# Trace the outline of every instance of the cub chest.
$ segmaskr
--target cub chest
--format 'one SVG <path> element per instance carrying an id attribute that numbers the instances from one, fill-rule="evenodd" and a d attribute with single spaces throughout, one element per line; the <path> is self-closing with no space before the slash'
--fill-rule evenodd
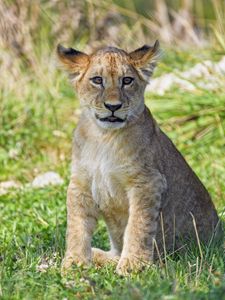
<path id="1" fill-rule="evenodd" d="M 111 144 L 105 145 L 94 143 L 87 143 L 82 150 L 80 164 L 81 168 L 87 173 L 89 185 L 92 195 L 93 199 L 98 205 L 100 209 L 104 210 L 108 206 L 113 206 L 117 207 L 123 205 L 125 200 L 127 202 L 127 196 L 125 190 L 125 185 L 128 174 L 127 173 L 127 163 L 123 157 L 121 151 Z"/>

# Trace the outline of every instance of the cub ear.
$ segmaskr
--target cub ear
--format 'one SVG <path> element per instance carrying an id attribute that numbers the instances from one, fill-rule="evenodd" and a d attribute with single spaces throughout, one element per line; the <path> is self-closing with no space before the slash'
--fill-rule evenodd
<path id="1" fill-rule="evenodd" d="M 155 67 L 160 56 L 160 47 L 158 39 L 153 46 L 144 45 L 143 47 L 137 49 L 129 54 L 132 64 L 139 70 L 140 70 L 142 76 L 144 80 L 148 81 L 149 78 L 152 74 Z"/>
<path id="2" fill-rule="evenodd" d="M 89 56 L 86 54 L 82 52 L 76 50 L 72 48 L 66 48 L 59 44 L 57 47 L 57 55 L 60 61 L 64 67 L 68 72 L 73 74 L 80 73 L 80 71 L 86 67 L 89 61 Z"/>

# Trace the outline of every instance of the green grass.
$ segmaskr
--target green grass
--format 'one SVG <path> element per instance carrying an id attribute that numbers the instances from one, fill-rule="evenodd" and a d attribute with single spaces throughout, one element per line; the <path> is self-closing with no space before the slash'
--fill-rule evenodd
<path id="1" fill-rule="evenodd" d="M 66 222 L 65 200 L 66 192 L 66 184 L 65 186 L 35 190 L 28 189 L 20 192 L 13 192 L 6 196 L 1 196 L 0 207 L 1 211 L 0 258 L 0 287 L 1 299 L 75 299 L 91 299 L 95 298 L 100 299 L 224 299 L 225 285 L 224 279 L 225 263 L 225 256 L 222 249 L 218 248 L 205 249 L 203 252 L 202 269 L 198 271 L 200 263 L 198 249 L 192 248 L 182 256 L 167 257 L 167 266 L 158 264 L 151 266 L 145 271 L 139 274 L 135 274 L 127 278 L 122 278 L 115 274 L 112 266 L 99 269 L 93 267 L 85 270 L 75 267 L 73 271 L 65 277 L 60 276 L 60 264 L 64 249 L 64 241 Z M 93 240 L 93 245 L 108 249 L 108 241 L 104 224 L 101 220 Z M 40 269 L 43 264 L 47 264 L 47 269 Z"/>
<path id="2" fill-rule="evenodd" d="M 60 273 L 60 265 L 65 246 L 66 212 L 65 202 L 70 163 L 71 142 L 73 129 L 76 125 L 78 116 L 78 102 L 64 76 L 57 71 L 50 74 L 46 70 L 40 76 L 29 74 L 29 81 L 24 90 L 18 92 L 20 82 L 12 89 L 1 89 L 0 114 L 0 181 L 12 179 L 25 183 L 30 182 L 36 174 L 49 170 L 56 170 L 66 180 L 62 187 L 52 187 L 36 190 L 28 188 L 0 196 L 0 299 L 150 299 L 225 299 L 225 256 L 223 248 L 204 248 L 201 260 L 198 248 L 192 247 L 182 256 L 176 255 L 167 258 L 167 264 L 161 265 L 157 263 L 139 274 L 134 274 L 127 278 L 122 278 L 115 274 L 113 265 L 98 270 L 93 267 L 89 269 L 76 268 L 64 278 Z M 147 95 L 146 102 L 163 129 L 171 138 L 209 190 L 222 220 L 225 206 L 223 195 L 225 191 L 224 157 L 225 99 L 224 92 L 220 90 L 212 92 L 201 90 L 192 93 L 174 89 L 163 96 Z M 170 54 L 164 58 L 157 74 L 169 71 L 167 65 L 182 69 L 185 61 L 190 67 L 198 61 L 198 57 L 190 53 Z M 93 245 L 106 249 L 109 245 L 104 223 L 100 221 L 93 239 Z"/>

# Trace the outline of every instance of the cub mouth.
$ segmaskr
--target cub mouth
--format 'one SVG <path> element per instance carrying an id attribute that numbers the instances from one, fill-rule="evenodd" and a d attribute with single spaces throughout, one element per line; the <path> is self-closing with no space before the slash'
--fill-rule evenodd
<path id="1" fill-rule="evenodd" d="M 109 122 L 113 123 L 116 122 L 121 122 L 119 123 L 125 122 L 125 119 L 122 119 L 113 115 L 103 118 L 98 118 L 100 117 L 96 115 L 96 118 L 103 122 Z"/>

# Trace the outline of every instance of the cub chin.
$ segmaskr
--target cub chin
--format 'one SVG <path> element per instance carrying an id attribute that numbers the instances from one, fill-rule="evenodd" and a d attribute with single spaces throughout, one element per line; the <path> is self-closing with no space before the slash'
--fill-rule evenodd
<path id="1" fill-rule="evenodd" d="M 206 189 L 168 137 L 162 132 L 144 102 L 144 94 L 145 88 L 152 74 L 159 56 L 159 44 L 156 40 L 154 46 L 144 46 L 134 51 L 129 52 L 113 47 L 102 48 L 90 54 L 85 53 L 58 45 L 57 52 L 59 59 L 69 73 L 71 82 L 77 93 L 81 105 L 82 113 L 74 135 L 73 143 L 71 180 L 68 188 L 67 201 L 67 222 L 66 251 L 62 266 L 64 270 L 70 267 L 74 263 L 79 265 L 115 263 L 117 273 L 124 275 L 132 271 L 136 271 L 149 264 L 158 257 L 180 248 L 184 251 L 189 242 L 199 240 L 209 244 L 221 231 L 217 214 L 210 197 Z M 91 247 L 91 240 L 97 221 L 100 216 L 105 220 L 109 234 L 111 247 L 109 251 L 105 251 Z"/>

